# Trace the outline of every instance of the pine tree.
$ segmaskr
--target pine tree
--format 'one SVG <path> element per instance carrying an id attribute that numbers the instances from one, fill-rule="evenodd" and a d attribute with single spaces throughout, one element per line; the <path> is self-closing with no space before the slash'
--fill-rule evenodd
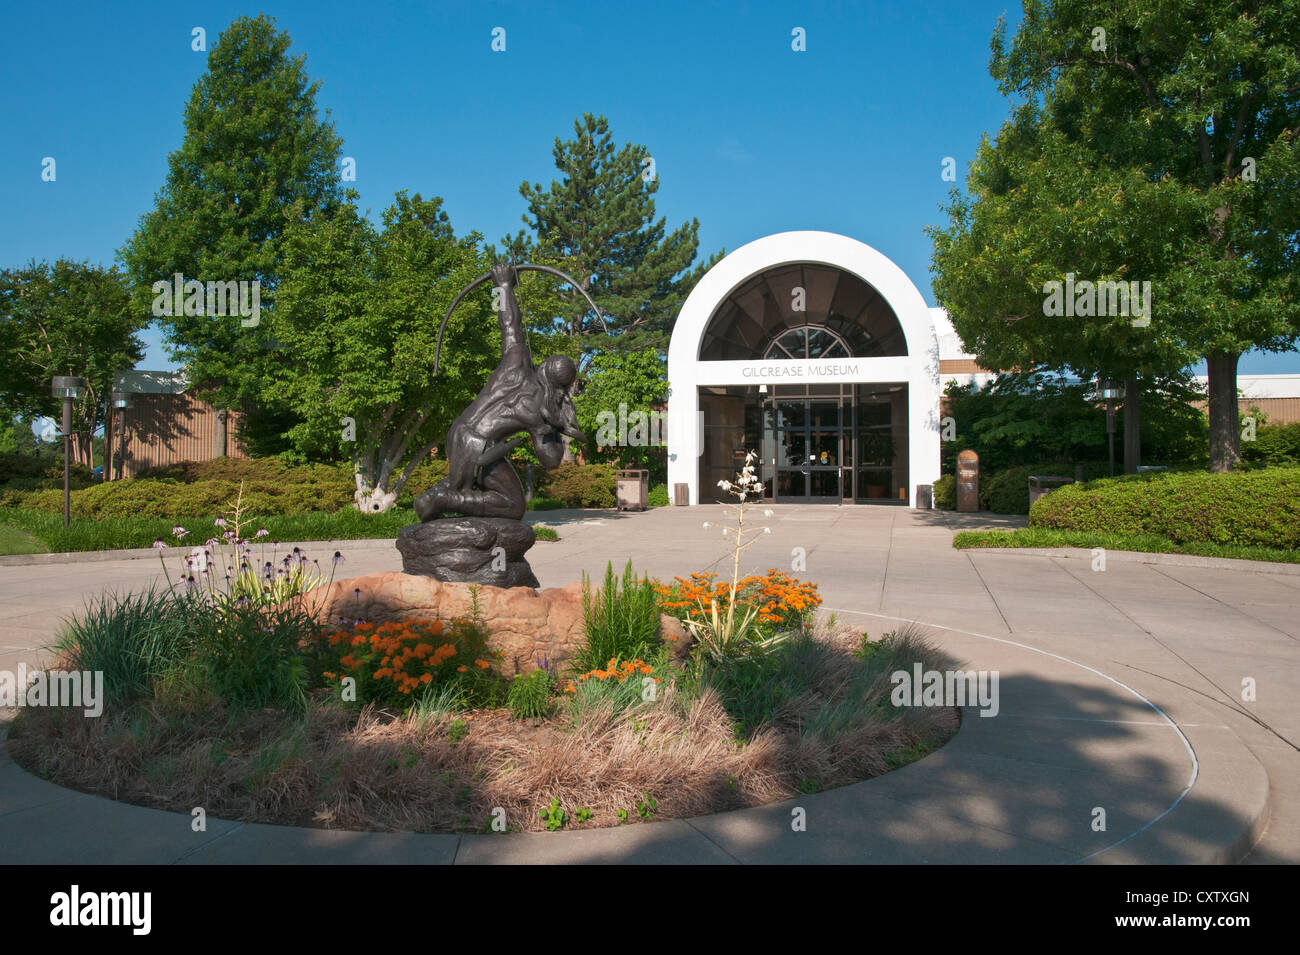
<path id="1" fill-rule="evenodd" d="M 691 288 L 713 261 L 690 270 L 698 252 L 698 219 L 666 234 L 665 218 L 655 219 L 654 193 L 658 191 L 659 180 L 653 159 L 645 146 L 628 144 L 616 151 L 606 119 L 588 113 L 574 123 L 575 139 L 566 142 L 556 138 L 553 153 L 556 167 L 564 177 L 544 190 L 540 184 L 524 182 L 519 189 L 529 208 L 523 219 L 530 229 L 504 241 L 513 257 L 551 264 L 573 276 L 601 307 L 606 328 L 601 327 L 580 294 L 570 288 L 557 291 L 553 309 L 531 315 L 536 333 L 581 338 L 591 348 L 624 350 L 643 346 L 665 350 L 674 319 Z M 616 337 L 612 341 L 604 333 L 606 329 Z"/>

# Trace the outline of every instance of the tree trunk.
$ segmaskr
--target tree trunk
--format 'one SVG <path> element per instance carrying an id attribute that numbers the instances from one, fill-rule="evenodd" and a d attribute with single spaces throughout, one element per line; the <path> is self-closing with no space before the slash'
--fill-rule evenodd
<path id="1" fill-rule="evenodd" d="M 1141 462 L 1140 429 L 1140 382 L 1134 375 L 1125 380 L 1124 414 L 1123 418 L 1124 434 L 1123 462 L 1125 474 L 1135 474 Z"/>
<path id="2" fill-rule="evenodd" d="M 1231 471 L 1239 461 L 1239 424 L 1237 390 L 1237 369 L 1240 353 L 1207 356 L 1209 403 L 1209 441 L 1210 471 L 1216 473 Z"/>
<path id="3" fill-rule="evenodd" d="M 113 425 L 116 415 L 111 403 L 104 421 L 104 438 L 103 481 L 108 483 L 112 478 L 113 456 Z"/>
<path id="4" fill-rule="evenodd" d="M 213 457 L 225 457 L 227 444 L 227 422 L 228 410 L 219 407 L 215 412 L 213 428 Z"/>

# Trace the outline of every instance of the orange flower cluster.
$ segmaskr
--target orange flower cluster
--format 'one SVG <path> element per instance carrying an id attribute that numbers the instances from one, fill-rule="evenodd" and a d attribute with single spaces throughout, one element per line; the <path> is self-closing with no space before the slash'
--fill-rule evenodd
<path id="1" fill-rule="evenodd" d="M 762 576 L 748 576 L 736 582 L 738 603 L 758 607 L 760 621 L 774 624 L 787 623 L 822 603 L 816 583 L 799 581 L 774 568 Z M 667 611 L 682 610 L 689 616 L 699 617 L 709 613 L 711 603 L 716 602 L 720 613 L 725 613 L 730 600 L 731 581 L 716 580 L 716 574 L 692 573 L 689 579 L 676 578 L 672 587 L 658 586 L 657 590 L 664 599 L 660 605 Z"/>
<path id="2" fill-rule="evenodd" d="M 341 664 L 350 671 L 356 672 L 376 667 L 369 675 L 375 681 L 391 681 L 401 693 L 408 694 L 420 686 L 430 684 L 435 678 L 435 672 L 459 653 L 456 643 L 446 638 L 454 636 L 440 620 L 392 621 L 378 625 L 367 623 L 358 624 L 353 630 L 334 633 L 327 639 L 332 648 L 341 645 L 352 649 L 340 658 Z M 472 662 L 485 671 L 491 666 L 488 660 L 477 659 Z M 326 672 L 325 677 L 337 679 L 334 673 Z M 467 667 L 461 664 L 456 670 L 463 673 Z"/>
<path id="3" fill-rule="evenodd" d="M 649 676 L 653 672 L 651 667 L 639 658 L 629 661 L 620 662 L 615 658 L 611 658 L 603 669 L 595 669 L 581 675 L 578 682 L 585 682 L 589 677 L 601 681 L 608 679 L 617 679 L 620 683 L 625 682 L 627 678 L 638 674 Z M 565 689 L 566 692 L 576 692 L 571 682 Z M 660 682 L 660 678 L 655 677 L 655 682 Z"/>

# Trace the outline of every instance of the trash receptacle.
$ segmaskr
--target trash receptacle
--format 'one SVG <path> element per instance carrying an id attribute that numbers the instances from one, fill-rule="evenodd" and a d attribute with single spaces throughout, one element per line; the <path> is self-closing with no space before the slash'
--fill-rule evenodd
<path id="1" fill-rule="evenodd" d="M 933 509 L 933 500 L 932 485 L 928 484 L 922 484 L 917 486 L 915 507 L 919 509 Z"/>
<path id="2" fill-rule="evenodd" d="M 689 485 L 686 483 L 674 483 L 673 506 L 689 506 Z"/>
<path id="3" fill-rule="evenodd" d="M 618 510 L 644 511 L 648 504 L 648 485 L 649 471 L 645 469 L 621 469 L 616 472 L 616 501 Z"/>
<path id="4" fill-rule="evenodd" d="M 1075 478 L 1071 477 L 1044 475 L 1029 475 L 1028 480 L 1028 486 L 1029 502 L 1031 509 L 1034 502 L 1056 488 L 1068 484 L 1074 483 Z"/>

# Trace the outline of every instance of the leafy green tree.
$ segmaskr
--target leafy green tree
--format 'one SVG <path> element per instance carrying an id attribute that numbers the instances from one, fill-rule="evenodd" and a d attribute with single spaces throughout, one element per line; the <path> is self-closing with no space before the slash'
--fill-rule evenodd
<path id="1" fill-rule="evenodd" d="M 327 213 L 342 201 L 337 169 L 342 143 L 329 119 L 317 116 L 316 95 L 320 84 L 308 80 L 303 57 L 289 55 L 290 37 L 265 15 L 235 19 L 210 50 L 207 72 L 197 81 L 185 110 L 185 140 L 170 156 L 166 183 L 120 254 L 134 280 L 138 308 L 149 311 L 158 295 L 155 282 L 172 281 L 175 273 L 200 282 L 258 281 L 261 312 L 256 326 L 249 317 L 211 314 L 171 314 L 163 318 L 169 340 L 199 395 L 223 410 L 239 407 L 254 415 L 263 399 L 260 383 L 277 357 L 265 318 L 273 309 L 282 266 L 282 237 L 288 207 L 296 205 L 304 219 Z M 218 415 L 217 449 L 224 448 L 225 413 Z"/>
<path id="2" fill-rule="evenodd" d="M 644 349 L 630 352 L 603 352 L 595 356 L 588 367 L 586 388 L 574 401 L 579 425 L 588 438 L 584 459 L 616 462 L 625 467 L 648 468 L 656 481 L 666 478 L 666 451 L 661 442 L 666 435 L 662 411 L 668 388 L 665 360 L 656 351 Z"/>
<path id="3" fill-rule="evenodd" d="M 132 304 L 126 283 L 118 271 L 61 259 L 52 264 L 31 262 L 26 268 L 0 271 L 0 362 L 7 371 L 0 379 L 0 409 L 27 421 L 45 415 L 61 421 L 62 400 L 52 396 L 50 379 L 59 375 L 82 377 L 87 383 L 83 393 L 73 404 L 73 449 L 77 462 L 90 464 L 94 432 L 106 423 L 115 372 L 132 368 L 145 352 L 138 333 L 146 323 Z"/>
<path id="4" fill-rule="evenodd" d="M 982 472 L 994 473 L 1016 466 L 1050 466 L 1069 476 L 1074 465 L 1084 465 L 1088 475 L 1105 474 L 1108 451 L 1104 406 L 1094 398 L 1092 387 L 1057 374 L 1002 374 L 983 388 L 950 384 L 945 394 L 946 414 L 952 418 L 956 429 L 952 440 L 943 442 L 944 473 L 954 473 L 956 453 L 968 447 L 978 452 Z M 1207 426 L 1204 414 L 1192 404 L 1197 396 L 1188 386 L 1175 380 L 1143 389 L 1141 435 L 1144 448 L 1162 465 L 1204 465 Z"/>
<path id="5" fill-rule="evenodd" d="M 272 399 L 294 407 L 303 419 L 288 432 L 296 448 L 304 454 L 350 452 L 357 470 L 357 508 L 370 512 L 386 510 L 397 500 L 413 470 L 444 438 L 450 424 L 472 400 L 500 357 L 500 337 L 487 290 L 461 303 L 447 326 L 438 379 L 432 376 L 439 323 L 455 295 L 487 268 L 476 232 L 458 241 L 438 198 L 427 200 L 400 192 L 382 217 L 382 230 L 377 230 L 350 200 L 330 216 L 302 216 L 284 235 L 284 275 L 271 325 L 284 359 L 265 386 Z"/>
<path id="6" fill-rule="evenodd" d="M 566 142 L 556 138 L 553 153 L 556 167 L 563 176 L 544 190 L 540 183 L 523 183 L 519 189 L 529 208 L 524 220 L 529 228 L 504 241 L 512 257 L 554 265 L 572 276 L 601 308 L 608 331 L 617 336 L 611 345 L 582 296 L 572 289 L 560 289 L 549 303 L 539 295 L 531 312 L 536 330 L 580 339 L 593 347 L 626 349 L 649 347 L 665 350 L 673 321 L 691 288 L 713 261 L 691 270 L 698 251 L 698 219 L 666 234 L 666 219 L 655 219 L 654 197 L 660 181 L 647 147 L 629 144 L 616 150 L 605 118 L 588 113 L 574 122 L 575 138 Z"/>
<path id="7" fill-rule="evenodd" d="M 950 228 L 933 231 L 937 296 L 972 351 L 992 369 L 1051 367 L 1132 379 L 1167 373 L 1204 356 L 1210 377 L 1210 463 L 1213 470 L 1229 470 L 1238 459 L 1236 368 L 1240 353 L 1253 347 L 1276 351 L 1293 347 L 1300 330 L 1300 309 L 1292 276 L 1300 243 L 1300 146 L 1295 142 L 1300 119 L 1300 3 L 1122 0 L 1114 5 L 1078 0 L 1027 0 L 1022 27 L 1008 46 L 1002 23 L 993 36 L 990 71 L 1005 94 L 1021 99 L 994 145 L 982 144 L 969 176 L 969 199 L 954 195 L 948 207 Z M 1151 282 L 1149 325 L 1115 317 L 1045 315 L 1047 284 L 1070 274 L 1083 281 Z"/>

